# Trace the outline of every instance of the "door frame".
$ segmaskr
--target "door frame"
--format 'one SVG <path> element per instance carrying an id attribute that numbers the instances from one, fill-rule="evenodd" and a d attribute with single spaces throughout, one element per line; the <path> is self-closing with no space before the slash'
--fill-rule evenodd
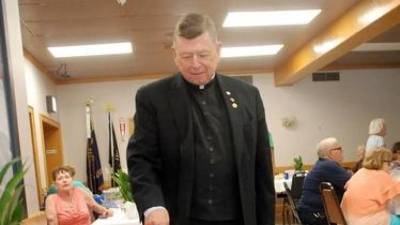
<path id="1" fill-rule="evenodd" d="M 44 124 L 48 125 L 58 130 L 59 134 L 59 149 L 62 165 L 64 162 L 63 145 L 62 140 L 62 136 L 60 124 L 55 120 L 43 114 L 39 114 L 42 136 L 42 151 L 44 158 L 44 162 L 46 178 L 46 187 L 48 188 L 51 184 L 51 182 L 49 182 L 49 177 L 52 174 L 48 174 L 47 167 L 47 161 L 46 146 L 44 128 Z"/>
<path id="2" fill-rule="evenodd" d="M 44 202 L 44 195 L 42 185 L 42 178 L 40 170 L 40 163 L 38 151 L 37 140 L 36 124 L 35 119 L 35 111 L 33 107 L 32 106 L 28 106 L 29 119 L 31 132 L 32 144 L 33 161 L 36 178 L 37 195 L 39 203 L 39 207 L 41 207 Z"/>

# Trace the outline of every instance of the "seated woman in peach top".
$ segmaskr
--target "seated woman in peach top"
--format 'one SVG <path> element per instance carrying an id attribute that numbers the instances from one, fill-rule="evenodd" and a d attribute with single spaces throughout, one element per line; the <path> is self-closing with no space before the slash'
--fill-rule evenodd
<path id="1" fill-rule="evenodd" d="M 346 191 L 344 194 L 341 205 L 344 215 L 348 225 L 359 225 L 363 224 L 374 225 L 389 225 L 391 215 L 388 209 L 389 202 L 400 194 L 400 183 L 394 180 L 389 174 L 390 164 L 392 157 L 390 150 L 383 148 L 379 148 L 374 151 L 367 154 L 363 162 L 363 168 L 357 171 L 345 185 Z"/>
<path id="2" fill-rule="evenodd" d="M 74 174 L 74 169 L 69 166 L 62 166 L 55 169 L 52 174 L 52 177 L 58 190 L 57 194 L 49 195 L 46 200 L 46 214 L 48 225 L 91 225 L 91 215 L 90 210 L 93 210 L 98 213 L 103 217 L 107 217 L 112 215 L 112 211 L 106 209 L 95 202 L 92 197 L 86 194 L 78 188 L 73 187 L 72 182 L 72 174 Z"/>

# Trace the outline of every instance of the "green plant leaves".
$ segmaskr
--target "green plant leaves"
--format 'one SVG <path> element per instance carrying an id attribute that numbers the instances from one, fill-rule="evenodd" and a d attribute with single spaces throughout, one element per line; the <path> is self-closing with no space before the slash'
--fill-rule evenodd
<path id="1" fill-rule="evenodd" d="M 9 225 L 18 224 L 22 220 L 23 214 L 23 209 L 22 198 L 21 198 L 23 190 L 23 184 L 22 186 L 23 177 L 26 171 L 18 163 L 21 161 L 18 159 L 14 159 L 6 164 L 0 171 L 0 185 L 4 187 L 3 182 L 5 175 L 12 165 L 17 164 L 18 166 L 13 177 L 9 180 L 5 186 L 0 198 L 0 225 Z"/>
<path id="2" fill-rule="evenodd" d="M 303 171 L 303 161 L 301 156 L 299 155 L 298 157 L 294 157 L 294 167 L 296 171 Z"/>
<path id="3" fill-rule="evenodd" d="M 121 170 L 118 170 L 117 172 L 112 175 L 112 178 L 118 185 L 119 186 L 122 197 L 125 201 L 129 201 L 133 202 L 133 198 L 131 185 L 129 181 L 129 177 L 128 174 Z"/>

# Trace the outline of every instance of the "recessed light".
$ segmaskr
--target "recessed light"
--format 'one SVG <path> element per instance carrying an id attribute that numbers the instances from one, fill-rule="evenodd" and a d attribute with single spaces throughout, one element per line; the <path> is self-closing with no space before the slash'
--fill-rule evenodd
<path id="1" fill-rule="evenodd" d="M 132 53 L 132 44 L 129 42 L 122 42 L 118 43 L 96 44 L 84 45 L 68 46 L 48 47 L 48 49 L 55 58 L 69 57 L 90 56 L 106 55 L 127 54 Z"/>
<path id="2" fill-rule="evenodd" d="M 224 21 L 223 27 L 236 27 L 259 26 L 268 26 L 291 25 L 298 25 L 307 24 L 317 16 L 321 11 L 320 9 L 309 9 L 307 10 L 294 10 L 272 11 L 266 11 L 244 12 L 229 12 Z"/>
<path id="3" fill-rule="evenodd" d="M 223 47 L 221 50 L 221 58 L 240 57 L 263 56 L 270 55 L 274 55 L 278 53 L 279 51 L 283 46 L 282 44 L 277 44 L 273 45 L 269 45 L 249 46 L 227 47 Z"/>

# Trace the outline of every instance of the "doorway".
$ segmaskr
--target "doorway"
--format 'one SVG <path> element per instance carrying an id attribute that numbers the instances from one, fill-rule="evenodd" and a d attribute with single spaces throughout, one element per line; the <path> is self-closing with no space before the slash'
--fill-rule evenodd
<path id="1" fill-rule="evenodd" d="M 48 117 L 40 114 L 41 125 L 42 123 L 43 139 L 43 144 L 45 160 L 47 179 L 47 188 L 52 184 L 52 178 L 51 174 L 54 169 L 59 166 L 63 165 L 64 160 L 63 159 L 63 153 L 61 137 L 61 132 L 59 123 Z"/>

